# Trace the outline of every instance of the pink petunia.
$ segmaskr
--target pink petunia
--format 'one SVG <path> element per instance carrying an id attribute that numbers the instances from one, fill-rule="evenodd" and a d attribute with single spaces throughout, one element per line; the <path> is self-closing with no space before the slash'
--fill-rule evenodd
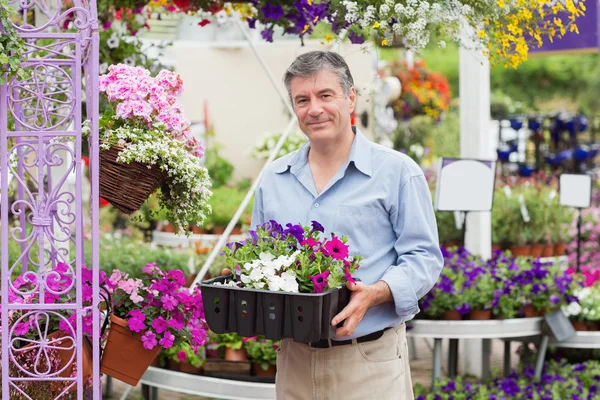
<path id="1" fill-rule="evenodd" d="M 312 276 L 308 277 L 313 281 L 314 289 L 314 293 L 322 293 L 327 285 L 327 280 L 330 274 L 331 273 L 327 270 L 319 274 Z"/>
<path id="2" fill-rule="evenodd" d="M 167 328 L 168 324 L 166 320 L 161 316 L 154 320 L 152 324 L 152 328 L 159 334 L 162 334 Z"/>
<path id="3" fill-rule="evenodd" d="M 178 353 L 177 351 L 177 356 L 180 362 L 183 363 L 187 360 L 187 353 L 184 351 L 179 351 Z"/>
<path id="4" fill-rule="evenodd" d="M 178 302 L 176 298 L 168 294 L 163 296 L 161 300 L 163 304 L 163 308 L 166 310 L 171 311 L 175 309 L 175 308 L 178 304 Z"/>
<path id="5" fill-rule="evenodd" d="M 324 246 L 327 251 L 332 258 L 336 259 L 341 260 L 345 259 L 348 255 L 348 250 L 349 246 L 344 243 L 339 239 L 337 237 L 333 237 L 330 241 L 325 242 Z"/>
<path id="6" fill-rule="evenodd" d="M 316 247 L 320 245 L 320 242 L 315 240 L 315 239 L 308 237 L 310 238 L 305 239 L 299 243 L 301 244 L 299 245 L 311 247 Z"/>

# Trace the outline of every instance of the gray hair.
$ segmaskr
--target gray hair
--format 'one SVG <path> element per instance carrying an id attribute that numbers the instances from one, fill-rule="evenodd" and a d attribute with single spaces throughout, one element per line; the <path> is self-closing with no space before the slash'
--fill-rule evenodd
<path id="1" fill-rule="evenodd" d="M 291 80 L 295 77 L 310 77 L 323 70 L 328 70 L 336 74 L 345 96 L 348 97 L 350 89 L 354 87 L 354 81 L 348 66 L 342 56 L 335 52 L 315 51 L 311 51 L 298 56 L 286 71 L 284 77 L 284 83 L 291 101 Z"/>

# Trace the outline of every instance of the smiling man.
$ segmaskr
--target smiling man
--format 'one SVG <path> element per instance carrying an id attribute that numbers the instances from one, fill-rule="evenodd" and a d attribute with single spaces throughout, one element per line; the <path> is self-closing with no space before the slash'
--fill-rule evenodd
<path id="1" fill-rule="evenodd" d="M 286 71 L 284 79 L 300 127 L 309 140 L 302 148 L 277 160 L 267 168 L 255 195 L 252 226 L 256 226 L 272 219 L 284 224 L 289 223 L 308 225 L 314 220 L 321 222 L 328 231 L 349 237 L 350 252 L 365 257 L 356 275 L 362 281 L 348 286 L 352 293 L 350 303 L 331 321 L 332 325 L 343 324 L 337 331 L 335 340 L 303 344 L 284 339 L 277 358 L 276 398 L 285 400 L 384 399 L 404 400 L 413 398 L 407 347 L 405 322 L 418 313 L 418 300 L 428 292 L 436 281 L 443 264 L 437 237 L 437 229 L 428 186 L 421 168 L 408 156 L 370 142 L 350 121 L 356 102 L 356 93 L 352 76 L 344 59 L 338 53 L 314 51 L 299 56 Z"/>

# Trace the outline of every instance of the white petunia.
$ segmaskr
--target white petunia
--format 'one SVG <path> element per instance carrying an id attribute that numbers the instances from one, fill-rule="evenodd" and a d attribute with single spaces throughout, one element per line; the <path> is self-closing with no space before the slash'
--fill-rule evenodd
<path id="1" fill-rule="evenodd" d="M 254 269 L 252 269 L 249 276 L 249 279 L 253 281 L 258 281 L 262 279 L 264 277 L 263 273 L 260 269 L 256 268 Z"/>
<path id="2" fill-rule="evenodd" d="M 566 316 L 576 316 L 580 314 L 582 310 L 582 308 L 579 303 L 575 302 L 571 302 L 568 306 L 563 308 L 565 312 Z"/>
<path id="3" fill-rule="evenodd" d="M 248 284 L 254 280 L 256 280 L 256 279 L 244 274 L 241 274 L 240 278 L 243 284 Z"/>
<path id="4" fill-rule="evenodd" d="M 268 252 L 262 252 L 259 254 L 259 258 L 261 262 L 267 262 L 272 260 L 276 257 L 274 255 Z"/>
<path id="5" fill-rule="evenodd" d="M 270 291 L 280 291 L 284 288 L 285 282 L 281 277 L 277 276 L 272 276 L 268 278 L 268 287 Z"/>
<path id="6" fill-rule="evenodd" d="M 119 37 L 114 34 L 107 40 L 107 46 L 111 49 L 115 49 L 115 48 L 119 47 L 120 41 Z"/>

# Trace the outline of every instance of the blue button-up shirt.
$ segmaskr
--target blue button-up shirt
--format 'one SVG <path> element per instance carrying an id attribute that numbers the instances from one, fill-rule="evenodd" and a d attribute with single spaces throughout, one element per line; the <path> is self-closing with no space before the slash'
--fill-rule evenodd
<path id="1" fill-rule="evenodd" d="M 324 226 L 327 237 L 330 232 L 348 236 L 350 253 L 364 257 L 360 267 L 354 275 L 368 285 L 383 280 L 389 285 L 393 298 L 391 302 L 370 308 L 352 336 L 343 339 L 359 337 L 389 327 L 396 326 L 410 319 L 419 312 L 418 300 L 433 287 L 443 266 L 443 261 L 438 242 L 437 228 L 428 185 L 420 167 L 406 155 L 371 142 L 358 130 L 354 128 L 355 136 L 348 160 L 321 193 L 317 193 L 308 161 L 309 142 L 298 150 L 278 159 L 268 166 L 256 191 L 252 220 L 252 227 L 273 219 L 284 226 L 288 223 L 307 225 L 314 219 Z"/>

